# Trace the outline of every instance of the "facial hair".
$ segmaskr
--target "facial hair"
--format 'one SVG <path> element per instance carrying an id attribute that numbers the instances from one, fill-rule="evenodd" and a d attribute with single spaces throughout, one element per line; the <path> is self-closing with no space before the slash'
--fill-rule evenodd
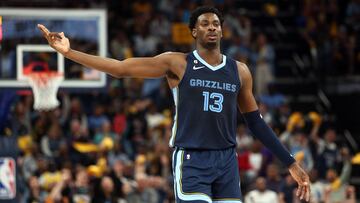
<path id="1" fill-rule="evenodd" d="M 211 50 L 216 48 L 218 43 L 219 42 L 203 42 L 202 45 L 204 48 Z"/>

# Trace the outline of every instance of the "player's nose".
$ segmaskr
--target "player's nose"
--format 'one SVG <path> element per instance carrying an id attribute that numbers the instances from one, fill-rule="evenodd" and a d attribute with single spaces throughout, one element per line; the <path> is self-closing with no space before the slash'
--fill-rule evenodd
<path id="1" fill-rule="evenodd" d="M 211 23 L 208 27 L 208 29 L 214 31 L 212 30 L 216 30 L 216 27 L 212 24 Z"/>

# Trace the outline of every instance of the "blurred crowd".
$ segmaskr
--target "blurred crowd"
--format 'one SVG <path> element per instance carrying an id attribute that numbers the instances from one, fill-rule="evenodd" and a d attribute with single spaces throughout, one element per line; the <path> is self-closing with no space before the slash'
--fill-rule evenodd
<path id="1" fill-rule="evenodd" d="M 59 96 L 62 106 L 50 112 L 37 112 L 32 109 L 33 99 L 31 95 L 13 96 L 12 101 L 7 107 L 10 112 L 8 116 L 2 120 L 2 135 L 17 138 L 19 154 L 17 161 L 19 177 L 18 190 L 19 202 L 35 203 L 39 202 L 110 203 L 169 203 L 174 202 L 171 156 L 172 149 L 167 146 L 171 133 L 173 110 L 173 99 L 165 79 L 116 79 L 108 77 L 109 83 L 105 90 L 88 89 L 77 93 L 69 93 L 60 89 Z M 224 36 L 222 44 L 222 51 L 231 57 L 248 64 L 253 73 L 255 89 L 261 113 L 266 122 L 272 127 L 282 141 L 310 175 L 312 187 L 312 202 L 336 203 L 355 203 L 355 188 L 349 184 L 352 154 L 333 122 L 325 118 L 318 112 L 299 112 L 294 110 L 282 95 L 268 95 L 268 85 L 275 79 L 274 75 L 276 52 L 267 33 L 253 31 L 256 25 L 236 1 L 227 0 L 201 1 L 192 0 L 180 1 L 161 0 L 157 1 L 131 0 L 115 1 L 85 0 L 83 1 L 63 1 L 57 3 L 67 8 L 106 8 L 108 13 L 108 56 L 120 60 L 134 56 L 152 56 L 167 51 L 190 52 L 193 48 L 191 36 L 182 34 L 188 32 L 187 24 L 190 11 L 199 5 L 212 4 L 216 6 L 223 12 L 225 20 L 223 27 Z M 297 26 L 308 44 L 308 50 L 311 55 L 315 68 L 326 68 L 329 74 L 349 74 L 358 73 L 360 57 L 357 34 L 359 30 L 360 0 L 343 1 L 333 0 L 297 1 L 280 0 L 271 2 L 273 10 L 261 10 L 267 15 L 277 16 L 275 10 L 281 11 L 277 3 L 293 5 L 298 13 Z M 294 193 L 296 184 L 287 171 L 271 153 L 250 134 L 239 113 L 237 136 L 237 146 L 239 166 L 245 203 L 267 202 L 272 203 L 285 203 L 299 202 Z M 72 48 L 87 51 L 85 47 L 76 45 Z M 259 1 L 259 6 L 268 3 Z M 6 99 L 3 93 L 0 100 Z M 2 2 L 0 5 L 12 5 Z"/>
<path id="2" fill-rule="evenodd" d="M 324 0 L 318 0 L 314 1 L 304 1 L 304 4 L 300 14 L 297 20 L 297 24 L 301 31 L 304 38 L 307 42 L 309 52 L 312 58 L 314 68 L 318 69 L 319 77 L 320 74 L 332 76 L 341 75 L 348 75 L 359 74 L 360 56 L 359 36 L 360 30 L 359 22 L 360 18 L 360 2 L 357 0 L 342 1 L 332 0 L 322 1 Z"/>
<path id="3" fill-rule="evenodd" d="M 50 112 L 40 112 L 32 110 L 33 99 L 32 95 L 24 96 L 15 96 L 11 106 L 11 113 L 3 131 L 4 136 L 16 137 L 19 150 L 17 161 L 19 202 L 70 202 L 79 203 L 88 202 L 169 203 L 174 202 L 171 156 L 172 149 L 168 147 L 172 124 L 172 98 L 166 85 L 162 84 L 162 88 L 150 97 L 141 97 L 143 80 L 129 80 L 127 85 L 124 80 L 124 88 L 110 87 L 106 93 L 72 94 L 60 92 L 61 106 Z M 267 124 L 271 126 L 296 159 L 310 175 L 312 190 L 312 202 L 332 203 L 337 202 L 356 202 L 355 188 L 349 184 L 353 164 L 351 152 L 331 121 L 314 112 L 301 112 L 293 111 L 288 103 L 284 102 L 277 105 L 259 99 L 259 108 Z M 285 167 L 257 140 L 251 134 L 239 115 L 237 134 L 237 146 L 239 169 L 245 203 L 260 202 L 278 203 L 299 202 L 295 195 L 297 186 Z"/>

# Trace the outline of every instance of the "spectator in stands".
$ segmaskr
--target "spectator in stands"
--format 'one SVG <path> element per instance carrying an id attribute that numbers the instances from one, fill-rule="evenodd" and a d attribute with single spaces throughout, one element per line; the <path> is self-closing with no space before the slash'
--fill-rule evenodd
<path id="1" fill-rule="evenodd" d="M 250 42 L 252 31 L 252 25 L 251 20 L 247 17 L 236 12 L 236 10 L 230 10 L 225 16 L 225 20 L 226 22 L 230 27 L 234 33 L 235 36 L 233 37 L 239 36 L 241 41 L 243 41 L 245 46 L 248 46 Z"/>
<path id="2" fill-rule="evenodd" d="M 22 101 L 18 101 L 15 106 L 14 112 L 11 115 L 10 121 L 11 125 L 11 130 L 12 134 L 17 136 L 24 135 L 30 133 L 32 129 L 30 121 L 30 113 L 26 106 Z"/>
<path id="3" fill-rule="evenodd" d="M 288 102 L 284 100 L 284 102 L 279 104 L 279 105 L 276 109 L 275 107 L 274 118 L 274 127 L 276 130 L 277 128 L 279 132 L 285 132 L 288 120 L 291 114 L 291 110 L 290 106 Z"/>
<path id="4" fill-rule="evenodd" d="M 84 111 L 84 107 L 80 99 L 81 98 L 74 97 L 76 98 L 71 99 L 70 104 L 70 108 L 68 109 L 65 109 L 68 107 L 66 106 L 63 108 L 68 111 L 67 121 L 73 121 L 71 120 L 76 119 L 78 120 L 80 125 L 80 129 L 85 130 L 83 129 L 88 129 L 88 119 L 86 114 Z M 70 127 L 72 125 L 68 124 L 66 124 Z"/>
<path id="5" fill-rule="evenodd" d="M 86 149 L 82 150 L 78 148 L 74 147 L 79 143 L 82 144 L 86 146 L 90 146 L 88 145 L 92 143 L 88 133 L 87 129 L 81 129 L 80 121 L 76 119 L 72 119 L 70 123 L 69 141 L 68 141 L 71 145 L 73 149 L 71 152 L 71 159 L 72 163 L 80 163 L 86 165 L 87 165 L 93 162 L 87 153 L 95 151 Z"/>
<path id="6" fill-rule="evenodd" d="M 356 190 L 354 186 L 349 186 L 346 188 L 345 195 L 345 199 L 344 199 L 340 201 L 333 201 L 333 199 L 331 199 L 331 195 L 332 191 L 331 189 L 326 190 L 325 192 L 324 199 L 324 203 L 335 203 L 333 202 L 340 203 L 355 203 L 357 202 L 356 197 Z"/>
<path id="7" fill-rule="evenodd" d="M 111 148 L 107 148 L 107 150 L 112 150 L 115 142 L 119 142 L 119 138 L 121 138 L 111 130 L 111 124 L 109 120 L 105 120 L 102 124 L 101 128 L 95 135 L 93 141 L 96 144 L 101 147 L 105 147 L 104 142 L 106 140 L 110 140 L 107 142 L 112 142 L 110 143 L 112 144 L 107 146 Z"/>
<path id="8" fill-rule="evenodd" d="M 104 123 L 108 121 L 108 119 L 106 115 L 105 116 L 104 108 L 105 108 L 103 104 L 97 103 L 95 107 L 92 115 L 88 117 L 89 129 L 90 129 L 92 134 L 94 134 L 98 132 L 103 124 Z"/>
<path id="9" fill-rule="evenodd" d="M 77 119 L 73 119 L 71 120 L 70 121 L 70 130 L 68 131 L 68 135 L 67 137 L 71 140 L 69 141 L 74 141 L 89 140 L 87 129 L 88 128 L 82 128 L 80 121 Z"/>
<path id="10" fill-rule="evenodd" d="M 308 144 L 308 140 L 307 135 L 303 132 L 299 131 L 294 133 L 293 134 L 289 139 L 288 141 L 289 145 L 289 149 L 292 155 L 294 155 L 296 160 L 299 161 L 306 171 L 310 171 L 313 168 L 314 164 L 313 158 Z"/>
<path id="11" fill-rule="evenodd" d="M 282 184 L 280 188 L 281 192 L 279 194 L 279 198 L 281 203 L 286 203 L 293 202 L 296 195 L 294 194 L 296 189 L 296 184 L 294 180 L 293 180 L 289 174 L 287 174 L 283 180 Z"/>
<path id="12" fill-rule="evenodd" d="M 312 199 L 312 203 L 319 203 L 323 201 L 324 199 L 325 186 L 324 182 L 320 181 L 318 177 L 318 170 L 316 169 L 312 169 L 309 173 L 311 184 L 311 189 L 312 187 L 311 193 Z"/>
<path id="13" fill-rule="evenodd" d="M 124 161 L 120 160 L 115 160 L 112 164 L 111 173 L 110 171 L 110 176 L 114 183 L 114 185 L 116 196 L 117 196 L 122 199 L 123 199 L 126 197 L 124 196 L 128 194 L 129 189 L 126 188 L 131 187 L 131 185 L 129 185 L 129 182 L 124 180 L 125 178 L 123 173 L 124 167 Z"/>
<path id="14" fill-rule="evenodd" d="M 108 154 L 107 159 L 110 166 L 113 166 L 117 161 L 121 161 L 125 163 L 128 163 L 130 160 L 129 156 L 124 151 L 122 145 L 119 141 L 116 141 L 114 144 L 114 148 L 108 152 Z"/>
<path id="15" fill-rule="evenodd" d="M 280 192 L 282 182 L 281 177 L 279 171 L 279 167 L 275 164 L 270 164 L 267 166 L 266 173 L 266 185 L 268 189 L 273 191 L 277 193 Z"/>
<path id="16" fill-rule="evenodd" d="M 95 184 L 95 192 L 92 198 L 91 202 L 94 203 L 117 203 L 119 196 L 118 198 L 116 191 L 115 193 L 114 183 L 112 179 L 108 176 L 103 176 L 98 182 L 98 184 Z"/>
<path id="17" fill-rule="evenodd" d="M 132 50 L 130 46 L 130 43 L 125 33 L 121 31 L 118 31 L 115 37 L 111 40 L 110 45 L 110 50 L 113 57 L 119 60 L 123 60 L 125 59 L 133 56 Z"/>
<path id="18" fill-rule="evenodd" d="M 245 45 L 242 38 L 240 36 L 236 36 L 236 35 L 231 38 L 231 42 L 228 48 L 227 49 L 226 55 L 235 59 L 235 60 L 239 60 L 239 61 L 244 63 L 248 63 L 249 57 L 251 54 L 251 50 L 246 46 Z"/>
<path id="19" fill-rule="evenodd" d="M 279 203 L 279 199 L 277 194 L 273 191 L 268 189 L 266 186 L 266 182 L 265 178 L 261 177 L 258 177 L 256 180 L 256 189 L 249 192 L 245 197 L 245 203 L 255 203 L 259 202 L 264 203 Z"/>
<path id="20" fill-rule="evenodd" d="M 57 123 L 52 123 L 47 132 L 47 134 L 42 137 L 41 142 L 41 149 L 42 151 L 46 156 L 54 158 L 59 156 L 60 154 L 60 150 L 62 145 L 66 145 L 66 141 L 65 140 L 59 124 Z"/>
<path id="21" fill-rule="evenodd" d="M 159 40 L 170 37 L 171 33 L 171 23 L 167 17 L 162 13 L 160 12 L 156 12 L 158 13 L 155 13 L 154 17 L 151 21 L 149 29 L 150 29 L 150 34 L 155 37 Z M 159 29 L 160 28 L 162 29 Z"/>
<path id="22" fill-rule="evenodd" d="M 37 157 L 38 157 L 40 153 L 38 148 L 38 144 L 36 143 L 31 143 L 30 149 L 29 152 L 25 152 L 25 155 L 21 158 L 22 162 L 18 163 L 21 168 L 22 172 L 22 176 L 23 175 L 25 180 L 28 181 L 30 177 L 32 177 L 35 172 L 38 168 L 37 161 Z"/>
<path id="23" fill-rule="evenodd" d="M 254 76 L 255 80 L 254 84 L 256 93 L 256 95 L 260 95 L 267 94 L 268 92 L 268 86 L 274 79 L 274 63 L 275 53 L 273 47 L 268 42 L 267 37 L 264 33 L 260 33 L 257 37 L 256 45 L 254 49 L 255 53 L 254 60 L 256 65 L 255 66 L 255 72 Z"/>
<path id="24" fill-rule="evenodd" d="M 112 127 L 113 131 L 120 137 L 121 140 L 123 134 L 127 127 L 127 117 L 125 113 L 125 108 L 127 104 L 124 102 L 121 103 L 115 102 L 116 100 L 114 102 L 114 108 L 115 114 L 112 118 Z"/>
<path id="25" fill-rule="evenodd" d="M 9 90 L 10 91 L 5 91 L 7 90 L 0 92 L 0 107 L 1 105 L 0 112 L 0 134 L 3 135 L 8 135 L 12 134 L 11 130 L 10 129 L 12 124 L 10 122 L 9 118 L 12 106 L 14 101 L 17 97 L 16 93 Z M 1 61 L 0 63 L 0 67 L 3 68 L 1 65 Z M 0 71 L 0 77 L 2 73 Z"/>
<path id="26" fill-rule="evenodd" d="M 28 181 L 28 186 L 29 194 L 25 195 L 26 202 L 29 203 L 37 203 L 44 202 L 46 194 L 41 190 L 39 182 L 38 177 L 34 176 L 31 176 Z"/>
<path id="27" fill-rule="evenodd" d="M 61 173 L 60 172 L 60 177 L 51 187 L 50 185 L 51 190 L 46 198 L 45 203 L 68 202 L 70 202 L 72 198 L 72 192 L 70 188 L 72 182 L 72 178 L 71 173 L 69 169 L 63 169 Z"/>
<path id="28" fill-rule="evenodd" d="M 159 2 L 158 0 L 157 8 L 159 11 L 164 12 L 165 15 L 168 16 L 173 16 L 173 14 L 176 4 L 175 4 L 170 0 L 160 0 Z"/>
<path id="29" fill-rule="evenodd" d="M 89 176 L 85 168 L 81 167 L 79 167 L 76 172 L 75 175 L 75 179 L 73 189 L 73 194 L 72 201 L 75 203 L 90 203 L 91 199 L 91 187 L 90 183 Z"/>
<path id="30" fill-rule="evenodd" d="M 46 133 L 50 124 L 48 117 L 44 112 L 40 112 L 36 118 L 34 118 L 34 123 L 32 129 L 32 133 L 31 133 L 35 142 L 40 143 L 41 141 L 41 139 Z"/>
<path id="31" fill-rule="evenodd" d="M 272 160 L 272 156 L 266 148 L 264 148 L 260 141 L 256 140 L 252 143 L 251 149 L 244 151 L 240 154 L 238 155 L 238 159 L 240 174 L 242 174 L 242 181 L 245 186 L 245 188 L 247 184 L 251 184 L 256 178 L 258 176 L 262 174 L 267 166 Z"/>
<path id="32" fill-rule="evenodd" d="M 327 202 L 342 202 L 346 201 L 347 197 L 347 191 L 349 187 L 348 183 L 350 178 L 352 165 L 351 167 L 349 150 L 346 148 L 342 148 L 341 152 L 343 159 L 343 165 L 342 170 L 340 176 L 338 174 L 336 170 L 331 168 L 327 170 L 326 175 L 327 182 L 325 186 L 325 197 L 326 195 L 325 200 Z"/>
<path id="33" fill-rule="evenodd" d="M 155 54 L 156 54 L 156 49 L 158 45 L 159 41 L 155 36 L 150 35 L 149 25 L 145 25 L 145 27 L 142 27 L 139 32 L 134 37 L 134 50 L 136 55 L 139 56 L 151 56 Z"/>
<path id="34" fill-rule="evenodd" d="M 312 139 L 315 143 L 317 151 L 318 157 L 317 156 L 316 168 L 320 171 L 326 171 L 331 168 L 336 168 L 339 162 L 340 157 L 340 153 L 338 147 L 336 143 L 337 135 L 336 131 L 332 128 L 327 128 L 324 134 L 324 138 L 323 139 L 319 137 L 315 133 L 312 137 Z M 323 178 L 325 174 L 321 174 L 322 179 Z"/>

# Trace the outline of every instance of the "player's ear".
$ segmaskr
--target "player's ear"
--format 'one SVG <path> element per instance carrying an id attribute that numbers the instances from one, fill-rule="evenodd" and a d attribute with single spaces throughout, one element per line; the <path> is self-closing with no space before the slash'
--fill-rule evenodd
<path id="1" fill-rule="evenodd" d="M 194 27 L 191 32 L 192 36 L 195 38 L 196 38 L 197 32 L 197 31 Z"/>

